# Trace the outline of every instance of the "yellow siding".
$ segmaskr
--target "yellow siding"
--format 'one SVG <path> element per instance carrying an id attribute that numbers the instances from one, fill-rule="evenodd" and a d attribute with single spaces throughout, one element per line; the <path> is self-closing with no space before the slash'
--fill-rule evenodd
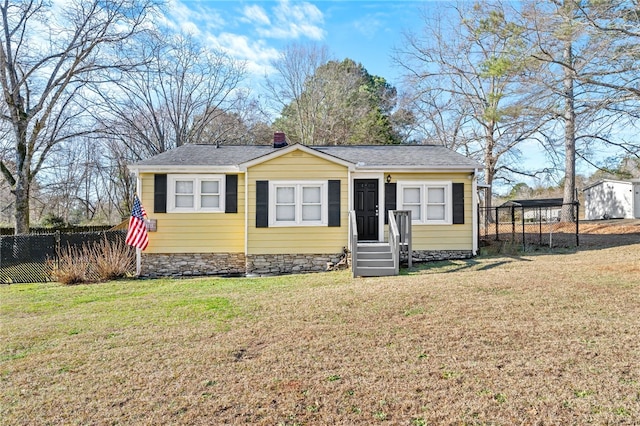
<path id="1" fill-rule="evenodd" d="M 147 212 L 149 219 L 157 219 L 157 232 L 149 232 L 150 243 L 144 253 L 208 253 L 213 252 L 244 253 L 244 228 L 245 210 L 244 206 L 245 194 L 245 178 L 243 174 L 238 175 L 238 213 L 153 213 L 154 197 L 154 174 L 141 174 L 142 186 L 142 197 L 141 201 Z"/>
<path id="2" fill-rule="evenodd" d="M 348 243 L 349 174 L 346 167 L 304 152 L 294 151 L 288 154 L 254 166 L 248 170 L 248 197 L 245 197 L 245 174 L 238 175 L 238 213 L 231 214 L 219 213 L 153 213 L 154 174 L 141 174 L 142 188 L 142 202 L 148 212 L 149 218 L 157 220 L 157 232 L 150 232 L 150 243 L 145 253 L 200 253 L 217 252 L 242 253 L 245 249 L 245 198 L 248 198 L 247 215 L 248 222 L 247 255 L 292 253 L 301 254 L 339 253 Z M 255 228 L 256 180 L 313 181 L 326 181 L 335 179 L 341 180 L 341 227 L 316 226 Z M 392 181 L 418 181 L 427 180 L 460 182 L 465 184 L 465 225 L 413 225 L 413 249 L 418 250 L 471 250 L 473 246 L 472 182 L 468 173 L 401 173 L 393 172 Z"/>
<path id="3" fill-rule="evenodd" d="M 464 193 L 465 207 L 464 224 L 454 225 L 419 225 L 413 224 L 412 229 L 412 248 L 415 250 L 473 250 L 473 244 L 473 207 L 472 181 L 469 177 L 470 173 L 392 173 L 392 182 L 405 181 L 450 181 L 453 183 L 464 183 Z M 388 236 L 388 226 L 385 226 L 385 236 Z"/>
<path id="4" fill-rule="evenodd" d="M 248 255 L 265 254 L 306 254 L 340 253 L 348 244 L 348 171 L 346 167 L 313 155 L 299 151 L 292 152 L 249 168 L 248 172 Z M 256 204 L 256 180 L 262 180 L 274 181 L 278 180 L 295 181 L 301 180 L 320 181 L 341 180 L 341 227 L 312 226 L 255 228 Z"/>

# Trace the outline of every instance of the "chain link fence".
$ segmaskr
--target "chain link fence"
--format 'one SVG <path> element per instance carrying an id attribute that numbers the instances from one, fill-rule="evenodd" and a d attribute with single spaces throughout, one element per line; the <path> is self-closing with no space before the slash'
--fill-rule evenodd
<path id="1" fill-rule="evenodd" d="M 59 251 L 68 247 L 76 247 L 80 249 L 84 245 L 90 245 L 98 243 L 105 238 L 111 242 L 124 241 L 127 231 L 76 232 L 67 232 L 55 231 L 55 233 L 22 235 L 0 236 L 0 283 L 30 283 L 51 281 L 50 261 L 57 261 Z"/>
<path id="2" fill-rule="evenodd" d="M 528 207 L 514 204 L 488 208 L 480 207 L 478 212 L 479 220 L 479 237 L 480 246 L 509 246 L 513 249 L 525 251 L 543 247 L 554 248 L 574 248 L 579 246 L 579 204 L 561 204 L 553 206 L 534 206 Z M 562 220 L 565 215 L 573 219 L 570 221 Z"/>
<path id="3" fill-rule="evenodd" d="M 79 226 L 57 227 L 30 227 L 30 235 L 37 234 L 43 234 L 68 233 L 95 232 L 107 231 L 112 229 L 112 225 L 97 225 L 95 226 Z M 0 227 L 0 235 L 5 236 L 10 236 L 14 235 L 15 231 L 14 227 Z"/>

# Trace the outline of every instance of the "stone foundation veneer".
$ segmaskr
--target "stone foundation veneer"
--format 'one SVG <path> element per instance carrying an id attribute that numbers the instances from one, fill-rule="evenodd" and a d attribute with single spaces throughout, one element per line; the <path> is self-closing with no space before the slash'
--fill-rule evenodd
<path id="1" fill-rule="evenodd" d="M 327 271 L 327 263 L 335 263 L 339 262 L 343 255 L 341 252 L 336 254 L 272 254 L 246 255 L 246 270 L 247 274 L 280 274 Z"/>
<path id="2" fill-rule="evenodd" d="M 233 275 L 245 273 L 245 257 L 244 253 L 186 253 L 166 254 L 142 253 L 141 264 L 141 276 L 147 277 L 166 276 L 187 276 L 210 275 Z"/>
<path id="3" fill-rule="evenodd" d="M 191 253 L 169 254 L 142 253 L 142 264 L 141 277 L 173 276 L 224 275 L 250 274 L 269 275 L 326 271 L 328 263 L 337 264 L 344 254 L 275 254 L 245 255 L 241 253 Z M 413 250 L 413 262 L 424 262 L 461 259 L 467 259 L 473 257 L 472 251 L 422 250 Z"/>
<path id="4" fill-rule="evenodd" d="M 473 252 L 470 250 L 456 250 L 458 251 L 450 250 L 413 250 L 413 256 L 412 258 L 414 262 L 422 262 L 441 261 L 446 260 L 467 259 L 473 257 Z"/>

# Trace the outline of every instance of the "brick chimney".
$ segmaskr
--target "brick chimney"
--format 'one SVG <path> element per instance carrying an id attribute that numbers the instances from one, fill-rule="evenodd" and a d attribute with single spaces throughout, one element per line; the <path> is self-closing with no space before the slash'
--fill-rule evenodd
<path id="1" fill-rule="evenodd" d="M 276 148 L 282 148 L 288 145 L 286 141 L 286 136 L 284 132 L 275 132 L 274 135 L 273 147 Z"/>

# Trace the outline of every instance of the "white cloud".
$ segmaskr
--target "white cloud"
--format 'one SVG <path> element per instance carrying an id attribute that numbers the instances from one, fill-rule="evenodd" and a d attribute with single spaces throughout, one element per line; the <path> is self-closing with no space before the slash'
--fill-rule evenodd
<path id="1" fill-rule="evenodd" d="M 210 34 L 205 41 L 206 45 L 222 51 L 239 60 L 245 61 L 248 73 L 259 75 L 268 74 L 272 72 L 270 62 L 278 56 L 278 50 L 267 45 L 265 41 L 261 40 L 252 41 L 246 36 L 225 32 L 215 36 Z"/>
<path id="2" fill-rule="evenodd" d="M 224 26 L 225 22 L 217 11 L 213 9 L 193 5 L 189 7 L 179 0 L 171 0 L 169 4 L 169 14 L 159 16 L 160 24 L 173 31 L 187 33 L 196 36 L 203 36 L 203 28 L 208 30 Z"/>
<path id="3" fill-rule="evenodd" d="M 283 41 L 304 38 L 315 40 L 321 40 L 325 37 L 323 13 L 312 3 L 304 1 L 279 0 L 266 7 L 262 4 L 251 4 L 232 6 L 226 3 L 225 7 L 216 7 L 216 2 L 188 2 L 184 0 L 169 0 L 169 11 L 162 17 L 162 25 L 171 31 L 187 32 L 198 38 L 205 46 L 225 52 L 235 59 L 245 62 L 247 73 L 257 75 L 269 74 L 274 71 L 269 63 L 278 57 L 279 52 L 276 45 Z"/>
<path id="4" fill-rule="evenodd" d="M 367 38 L 372 39 L 380 30 L 384 29 L 385 25 L 384 19 L 380 19 L 380 16 L 377 14 L 369 14 L 361 19 L 354 21 L 353 25 L 357 31 Z"/>
<path id="5" fill-rule="evenodd" d="M 269 18 L 263 8 L 257 5 L 251 6 L 245 6 L 243 13 L 246 22 L 265 25 L 269 26 L 271 23 Z"/>
<path id="6" fill-rule="evenodd" d="M 256 32 L 263 37 L 283 39 L 295 39 L 303 37 L 309 38 L 315 40 L 322 40 L 325 35 L 325 31 L 321 26 L 324 22 L 324 17 L 321 11 L 313 4 L 306 2 L 297 2 L 293 4 L 288 0 L 282 0 L 273 8 L 274 18 L 274 23 L 266 28 L 258 28 Z"/>

